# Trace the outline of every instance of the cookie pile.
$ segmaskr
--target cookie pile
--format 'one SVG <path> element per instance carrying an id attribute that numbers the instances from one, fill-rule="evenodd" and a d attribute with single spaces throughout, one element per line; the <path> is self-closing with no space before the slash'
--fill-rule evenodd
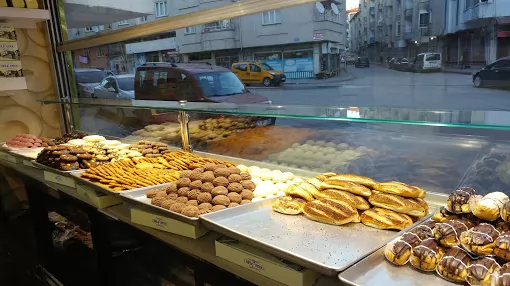
<path id="1" fill-rule="evenodd" d="M 45 147 L 55 145 L 53 142 L 46 138 L 39 138 L 36 136 L 29 134 L 18 134 L 5 143 L 7 144 L 6 145 L 11 148 L 32 148 Z"/>
<path id="2" fill-rule="evenodd" d="M 255 185 L 251 180 L 251 176 L 248 172 L 243 172 L 237 167 L 228 167 L 223 164 L 208 163 L 202 168 L 182 171 L 179 180 L 162 189 L 154 189 L 147 192 L 146 196 L 151 199 L 151 204 L 175 212 L 191 217 L 197 217 L 201 214 L 204 214 L 233 207 L 244 204 L 250 203 L 254 196 L 253 192 Z"/>
<path id="3" fill-rule="evenodd" d="M 36 159 L 36 162 L 63 171 L 73 171 L 82 169 L 86 169 L 99 166 L 108 163 L 108 157 L 104 156 L 94 156 L 82 149 L 59 145 L 46 147 L 39 153 Z"/>
<path id="4" fill-rule="evenodd" d="M 131 150 L 139 152 L 145 157 L 150 158 L 156 158 L 161 156 L 172 151 L 168 149 L 168 144 L 158 142 L 154 142 L 142 140 L 130 145 L 128 150 Z"/>
<path id="5" fill-rule="evenodd" d="M 55 138 L 53 141 L 56 145 L 68 143 L 67 142 L 70 140 L 75 139 L 80 139 L 86 136 L 87 136 L 87 134 L 82 132 L 80 132 L 74 131 L 76 132 L 66 133 L 60 137 Z"/>

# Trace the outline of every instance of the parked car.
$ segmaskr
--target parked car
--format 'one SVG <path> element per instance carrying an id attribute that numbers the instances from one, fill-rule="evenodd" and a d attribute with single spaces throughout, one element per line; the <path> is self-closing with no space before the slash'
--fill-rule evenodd
<path id="1" fill-rule="evenodd" d="M 94 88 L 93 98 L 113 99 L 134 99 L 134 84 L 135 74 L 124 74 L 126 75 L 109 76 L 104 79 L 100 84 Z"/>
<path id="2" fill-rule="evenodd" d="M 75 79 L 77 87 L 78 97 L 87 98 L 91 98 L 94 92 L 94 88 L 101 83 L 101 81 L 108 75 L 105 71 L 98 69 L 87 69 L 76 68 L 74 71 Z"/>
<path id="3" fill-rule="evenodd" d="M 418 54 L 413 62 L 412 69 L 413 67 L 413 72 L 437 71 L 442 71 L 442 57 L 440 53 L 420 53 L 422 54 Z"/>
<path id="4" fill-rule="evenodd" d="M 409 63 L 409 60 L 406 58 L 402 58 L 398 60 L 394 63 L 394 69 L 398 71 L 406 71 L 408 67 Z"/>
<path id="5" fill-rule="evenodd" d="M 258 84 L 262 83 L 264 86 L 268 86 L 273 85 L 278 86 L 286 81 L 286 77 L 284 73 L 280 71 L 275 69 L 269 65 L 263 62 L 238 62 L 233 64 L 232 65 L 232 72 L 236 74 L 243 83 L 248 84 Z"/>
<path id="6" fill-rule="evenodd" d="M 255 94 L 249 91 L 235 74 L 229 69 L 205 63 L 147 63 L 142 66 L 136 68 L 135 81 L 135 100 L 144 100 L 178 101 L 185 100 L 189 102 L 207 102 L 247 104 L 255 103 L 262 104 L 269 104 L 272 102 L 266 97 Z M 147 110 L 137 110 L 137 116 L 146 122 L 155 123 L 161 123 L 167 121 L 175 121 L 171 114 L 167 114 L 163 115 L 157 112 L 144 112 Z M 271 118 L 269 123 L 274 124 L 275 119 Z M 193 115 L 199 117 L 199 113 Z"/>
<path id="7" fill-rule="evenodd" d="M 388 64 L 389 69 L 395 69 L 396 71 L 396 67 L 402 59 L 403 58 L 391 58 L 388 63 Z"/>
<path id="8" fill-rule="evenodd" d="M 355 62 L 354 64 L 356 68 L 363 67 L 368 67 L 370 66 L 369 59 L 366 57 L 358 57 Z"/>
<path id="9" fill-rule="evenodd" d="M 486 86 L 493 86 L 510 87 L 510 57 L 504 57 L 489 65 L 488 65 L 477 72 L 473 73 L 472 78 L 474 86 L 479 88 Z"/>

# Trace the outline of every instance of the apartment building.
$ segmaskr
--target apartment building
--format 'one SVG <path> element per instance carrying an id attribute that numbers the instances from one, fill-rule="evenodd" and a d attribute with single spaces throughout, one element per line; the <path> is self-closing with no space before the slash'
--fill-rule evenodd
<path id="1" fill-rule="evenodd" d="M 150 38 L 139 39 L 106 47 L 97 47 L 75 53 L 75 66 L 80 67 L 99 67 L 120 72 L 133 72 L 136 67 L 148 61 L 207 61 L 213 64 L 230 67 L 232 63 L 241 60 L 258 60 L 265 61 L 276 68 L 284 71 L 288 78 L 310 78 L 321 70 L 334 70 L 339 68 L 340 54 L 345 52 L 346 44 L 346 18 L 344 1 L 328 0 L 313 4 L 308 4 L 220 21 L 199 26 L 185 28 L 159 35 L 154 35 Z M 79 28 L 68 31 L 70 38 L 78 38 L 157 20 L 163 17 L 181 15 L 219 6 L 231 4 L 233 0 L 191 0 L 159 1 L 153 0 L 154 12 L 150 15 L 128 20 L 121 21 L 108 25 Z M 104 59 L 97 59 L 106 51 Z"/>
<path id="2" fill-rule="evenodd" d="M 352 8 L 346 11 L 347 18 L 346 21 L 347 25 L 346 32 L 346 49 L 347 51 L 351 51 L 352 50 L 351 39 L 351 34 L 350 36 L 351 30 L 351 26 L 350 26 L 352 18 L 359 12 L 359 8 Z"/>
<path id="3" fill-rule="evenodd" d="M 346 51 L 346 25 L 345 2 L 329 0 L 313 4 L 302 5 L 280 10 L 274 10 L 258 14 L 229 19 L 196 27 L 190 27 L 176 31 L 178 48 L 185 61 L 208 61 L 214 64 L 229 67 L 234 62 L 241 60 L 257 60 L 264 61 L 276 68 L 284 71 L 288 78 L 309 78 L 321 70 L 334 70 L 339 68 L 340 54 Z M 176 2 L 179 15 L 223 5 L 229 4 L 231 0 L 216 1 L 182 0 Z"/>
<path id="4" fill-rule="evenodd" d="M 379 62 L 395 56 L 411 57 L 420 52 L 426 52 L 441 51 L 442 47 L 438 36 L 443 35 L 445 27 L 445 10 L 447 1 L 443 0 L 360 0 L 360 14 L 351 20 L 351 29 L 356 29 L 357 35 L 351 34 L 354 49 L 352 51 L 364 56 L 368 56 L 371 61 Z"/>
<path id="5" fill-rule="evenodd" d="M 460 65 L 462 60 L 465 65 L 483 65 L 491 63 L 499 58 L 510 55 L 510 1 L 504 0 L 463 0 L 461 1 L 447 1 L 446 9 L 447 19 L 444 41 L 446 42 L 443 57 L 452 65 Z"/>

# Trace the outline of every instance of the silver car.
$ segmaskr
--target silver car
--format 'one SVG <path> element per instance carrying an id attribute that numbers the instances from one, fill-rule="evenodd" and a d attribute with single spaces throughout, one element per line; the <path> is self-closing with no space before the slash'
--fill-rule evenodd
<path id="1" fill-rule="evenodd" d="M 94 88 L 93 96 L 94 98 L 111 99 L 134 99 L 134 81 L 135 77 L 134 74 L 126 74 L 124 75 L 108 76 L 101 81 L 99 85 Z"/>
<path id="2" fill-rule="evenodd" d="M 94 88 L 101 83 L 102 79 L 109 75 L 105 71 L 97 69 L 84 69 L 78 68 L 74 69 L 76 84 L 77 82 L 78 97 L 85 98 L 90 98 L 94 92 Z"/>

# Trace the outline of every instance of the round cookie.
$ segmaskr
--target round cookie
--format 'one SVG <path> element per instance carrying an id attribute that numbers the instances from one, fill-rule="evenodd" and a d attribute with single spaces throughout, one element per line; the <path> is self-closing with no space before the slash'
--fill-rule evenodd
<path id="1" fill-rule="evenodd" d="M 193 206 L 187 205 L 189 206 L 184 207 L 181 211 L 182 214 L 189 217 L 197 217 L 200 215 L 200 211 L 198 207 L 197 206 Z"/>
<path id="2" fill-rule="evenodd" d="M 212 182 L 206 182 L 204 183 L 203 183 L 201 187 L 201 191 L 204 192 L 211 193 L 214 188 L 214 186 Z"/>
<path id="3" fill-rule="evenodd" d="M 222 186 L 227 187 L 229 184 L 230 183 L 226 177 L 219 176 L 221 177 L 217 177 L 213 180 L 213 184 L 216 186 Z"/>
<path id="4" fill-rule="evenodd" d="M 216 205 L 211 208 L 211 212 L 222 210 L 226 209 L 227 207 L 224 205 Z"/>
<path id="5" fill-rule="evenodd" d="M 65 171 L 72 171 L 79 170 L 79 164 L 76 160 L 75 162 L 61 162 L 60 165 L 60 170 Z"/>
<path id="6" fill-rule="evenodd" d="M 209 193 L 207 193 L 203 192 L 205 193 L 200 193 L 197 197 L 198 202 L 203 203 L 210 203 L 212 200 L 212 195 Z"/>
<path id="7" fill-rule="evenodd" d="M 222 186 L 217 186 L 219 187 L 215 187 L 211 192 L 212 195 L 215 196 L 222 195 L 226 195 L 228 194 L 228 190 L 224 187 Z"/>
<path id="8" fill-rule="evenodd" d="M 227 197 L 228 197 L 231 203 L 241 203 L 242 199 L 242 196 L 239 194 L 235 192 L 230 192 L 232 193 L 228 193 Z"/>
<path id="9" fill-rule="evenodd" d="M 219 205 L 228 206 L 230 204 L 230 200 L 227 196 L 223 195 L 218 195 L 213 198 L 212 203 L 214 205 Z"/>

